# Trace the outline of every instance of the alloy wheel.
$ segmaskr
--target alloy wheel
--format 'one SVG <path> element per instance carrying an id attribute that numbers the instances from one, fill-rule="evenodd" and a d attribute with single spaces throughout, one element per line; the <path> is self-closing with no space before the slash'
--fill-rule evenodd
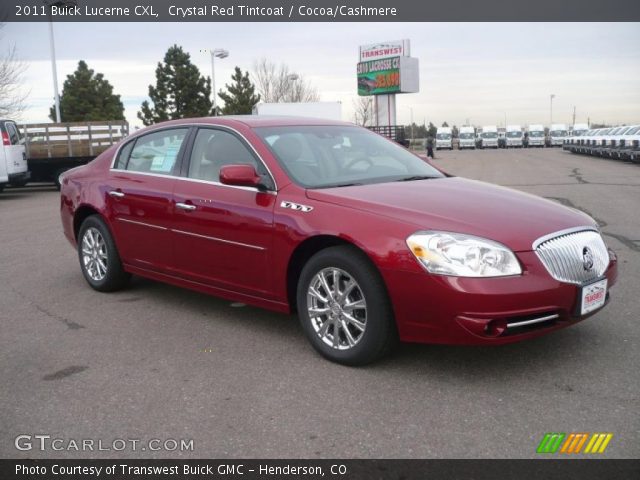
<path id="1" fill-rule="evenodd" d="M 307 291 L 307 308 L 310 321 L 318 337 L 326 344 L 334 349 L 345 350 L 352 348 L 361 341 L 367 325 L 367 305 L 362 289 L 355 279 L 347 272 L 339 268 L 329 267 L 321 270 L 312 278 Z"/>
<path id="2" fill-rule="evenodd" d="M 100 281 L 104 279 L 107 273 L 107 265 L 108 259 L 106 242 L 98 229 L 91 227 L 85 231 L 82 240 L 82 264 L 88 276 L 95 281 Z"/>

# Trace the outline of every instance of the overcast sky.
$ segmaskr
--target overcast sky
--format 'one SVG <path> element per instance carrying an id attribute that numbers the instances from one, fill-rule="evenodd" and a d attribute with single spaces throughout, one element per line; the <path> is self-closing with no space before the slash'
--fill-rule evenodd
<path id="1" fill-rule="evenodd" d="M 412 108 L 414 121 L 457 124 L 503 124 L 506 115 L 508 124 L 549 123 L 549 95 L 556 94 L 553 104 L 553 122 L 571 123 L 574 105 L 577 122 L 640 123 L 640 23 L 256 23 L 56 23 L 54 27 L 60 90 L 66 76 L 74 71 L 80 58 L 109 80 L 125 104 L 127 120 L 139 126 L 136 113 L 147 94 L 149 83 L 155 83 L 155 68 L 169 46 L 176 43 L 186 50 L 204 75 L 210 75 L 210 57 L 198 50 L 205 48 L 226 48 L 231 52 L 228 58 L 216 61 L 216 85 L 218 89 L 229 81 L 234 65 L 250 71 L 254 61 L 262 56 L 288 64 L 292 71 L 303 74 L 317 87 L 323 101 L 342 101 L 344 120 L 352 120 L 352 103 L 356 96 L 356 67 L 359 45 L 406 38 L 411 39 L 411 54 L 420 60 L 420 93 L 398 95 L 398 122 L 409 123 Z M 23 115 L 22 121 L 46 121 L 53 96 L 53 88 L 47 23 L 11 23 L 0 32 L 3 51 L 14 43 L 20 57 L 26 61 L 25 88 L 30 91 L 28 110 Z"/>

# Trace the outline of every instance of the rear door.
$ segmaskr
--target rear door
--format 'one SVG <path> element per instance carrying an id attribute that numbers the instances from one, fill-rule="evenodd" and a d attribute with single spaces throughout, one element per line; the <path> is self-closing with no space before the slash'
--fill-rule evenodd
<path id="1" fill-rule="evenodd" d="M 17 126 L 14 121 L 5 121 L 3 131 L 3 141 L 6 158 L 7 175 L 26 172 L 28 168 L 27 165 L 26 150 Z"/>
<path id="2" fill-rule="evenodd" d="M 171 234 L 173 207 L 172 197 L 180 158 L 189 132 L 189 127 L 174 127 L 155 131 L 141 136 L 123 145 L 118 153 L 107 183 L 106 197 L 111 217 L 112 227 L 120 254 L 124 262 L 130 265 L 154 271 L 167 271 L 172 263 L 172 241 Z"/>

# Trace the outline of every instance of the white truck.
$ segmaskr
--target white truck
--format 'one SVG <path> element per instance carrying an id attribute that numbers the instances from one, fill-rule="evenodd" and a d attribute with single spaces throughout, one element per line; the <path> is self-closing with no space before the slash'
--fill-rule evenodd
<path id="1" fill-rule="evenodd" d="M 449 127 L 441 127 L 437 129 L 436 138 L 436 150 L 442 149 L 446 149 L 453 150 L 452 135 L 452 129 Z"/>
<path id="2" fill-rule="evenodd" d="M 516 147 L 521 148 L 523 147 L 524 137 L 523 131 L 520 125 L 508 125 L 506 129 L 506 148 Z"/>
<path id="3" fill-rule="evenodd" d="M 577 148 L 580 143 L 581 138 L 579 138 L 589 131 L 589 126 L 586 124 L 574 124 L 568 136 L 565 140 L 563 144 L 563 149 L 573 151 Z"/>
<path id="4" fill-rule="evenodd" d="M 545 135 L 544 126 L 539 124 L 532 124 L 528 126 L 528 147 L 537 147 L 541 148 L 545 146 Z"/>
<path id="5" fill-rule="evenodd" d="M 255 115 L 264 115 L 293 116 L 326 119 L 340 121 L 342 120 L 342 106 L 341 102 L 298 102 L 294 103 L 260 103 L 254 106 L 252 112 Z"/>
<path id="6" fill-rule="evenodd" d="M 498 148 L 498 131 L 497 126 L 493 125 L 489 126 L 483 126 L 481 135 L 480 133 L 481 141 L 481 148 Z"/>
<path id="7" fill-rule="evenodd" d="M 574 136 L 581 136 L 590 129 L 588 124 L 574 124 L 572 130 L 571 134 Z"/>
<path id="8" fill-rule="evenodd" d="M 6 120 L 0 119 L 0 134 L 1 138 L 0 151 L 0 193 L 7 184 L 15 186 L 22 186 L 27 183 L 30 177 L 27 161 L 24 140 L 15 122 L 11 120 Z"/>
<path id="9" fill-rule="evenodd" d="M 459 149 L 461 150 L 465 148 L 476 149 L 475 138 L 475 128 L 471 126 L 462 126 L 459 131 Z"/>
<path id="10" fill-rule="evenodd" d="M 550 128 L 549 135 L 549 145 L 553 147 L 554 146 L 562 146 L 564 141 L 568 136 L 568 132 L 566 124 L 552 124 Z"/>

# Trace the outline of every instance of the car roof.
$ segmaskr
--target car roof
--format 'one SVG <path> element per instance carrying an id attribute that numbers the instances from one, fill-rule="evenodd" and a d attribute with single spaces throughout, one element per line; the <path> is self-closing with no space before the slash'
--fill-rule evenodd
<path id="1" fill-rule="evenodd" d="M 234 125 L 243 124 L 251 128 L 260 127 L 293 126 L 298 126 L 302 125 L 307 126 L 332 125 L 353 126 L 355 125 L 352 123 L 327 119 L 293 116 L 265 115 L 236 115 L 232 116 L 203 117 L 195 118 L 189 118 L 167 121 L 152 126 L 166 126 L 186 124 L 207 124 L 233 127 Z"/>

